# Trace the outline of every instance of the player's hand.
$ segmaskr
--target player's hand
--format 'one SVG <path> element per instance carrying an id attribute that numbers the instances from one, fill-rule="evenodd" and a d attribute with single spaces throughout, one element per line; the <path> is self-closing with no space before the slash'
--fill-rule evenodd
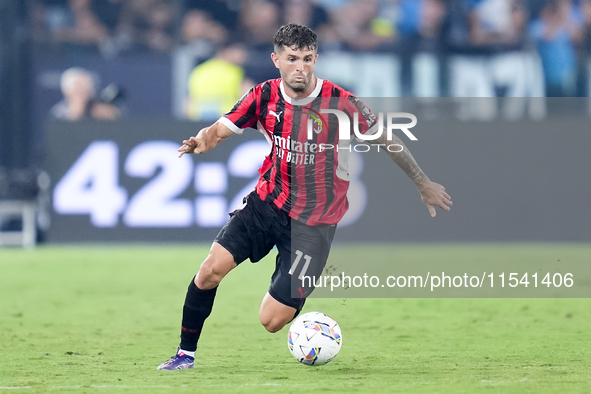
<path id="1" fill-rule="evenodd" d="M 431 217 L 436 217 L 436 211 L 435 206 L 436 206 L 446 211 L 450 210 L 453 203 L 451 199 L 450 195 L 445 192 L 445 188 L 441 185 L 434 182 L 429 181 L 418 189 L 421 194 L 421 198 L 422 202 L 426 205 L 430 213 Z"/>
<path id="2" fill-rule="evenodd" d="M 186 153 L 191 153 L 198 154 L 203 153 L 204 149 L 204 142 L 197 137 L 193 136 L 188 139 L 183 141 L 183 145 L 178 149 L 179 154 L 178 157 L 182 157 Z"/>

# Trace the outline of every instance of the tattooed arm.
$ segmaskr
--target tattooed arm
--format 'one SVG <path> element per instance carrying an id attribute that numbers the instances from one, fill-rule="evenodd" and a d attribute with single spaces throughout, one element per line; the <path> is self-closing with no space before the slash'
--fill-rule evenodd
<path id="1" fill-rule="evenodd" d="M 445 188 L 441 185 L 430 180 L 420 168 L 410 152 L 404 144 L 397 136 L 393 135 L 393 140 L 390 141 L 386 139 L 386 133 L 383 133 L 376 141 L 377 144 L 390 145 L 397 144 L 391 152 L 387 149 L 384 149 L 390 157 L 407 175 L 416 185 L 421 195 L 421 199 L 428 209 L 432 217 L 436 216 L 435 205 L 444 210 L 449 211 L 452 204 L 451 197 L 445 192 Z"/>

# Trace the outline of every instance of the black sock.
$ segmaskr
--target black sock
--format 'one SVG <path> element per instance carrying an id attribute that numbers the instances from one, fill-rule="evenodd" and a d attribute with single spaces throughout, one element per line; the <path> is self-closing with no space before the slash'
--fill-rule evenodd
<path id="1" fill-rule="evenodd" d="M 216 292 L 217 287 L 207 290 L 202 290 L 198 288 L 192 280 L 188 288 L 183 310 L 180 348 L 187 351 L 196 351 L 197 345 L 205 320 L 211 313 Z"/>

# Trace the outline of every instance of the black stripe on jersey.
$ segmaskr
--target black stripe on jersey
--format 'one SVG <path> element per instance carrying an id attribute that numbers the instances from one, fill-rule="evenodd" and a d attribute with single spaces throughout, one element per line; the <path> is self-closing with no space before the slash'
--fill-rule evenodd
<path id="1" fill-rule="evenodd" d="M 289 128 L 291 125 L 291 121 L 288 116 L 286 109 L 286 103 L 284 98 L 282 95 L 278 84 L 276 90 L 275 94 L 278 100 L 275 103 L 275 113 L 280 114 L 283 110 L 283 121 L 275 123 L 273 133 L 282 137 L 286 134 L 290 135 Z M 278 197 L 285 187 L 289 192 L 291 185 L 291 177 L 292 173 L 290 168 L 288 166 L 288 184 L 284 185 L 281 177 L 280 170 L 277 174 L 277 179 L 278 177 L 280 182 L 276 183 L 276 188 L 277 192 L 273 193 Z M 292 206 L 289 198 L 286 202 L 287 203 L 290 211 Z"/>
<path id="2" fill-rule="evenodd" d="M 271 95 L 272 88 L 269 82 L 265 82 L 262 87 L 261 92 L 261 100 L 259 116 L 260 119 L 266 119 L 266 118 L 268 114 L 268 107 L 270 103 Z"/>
<path id="3" fill-rule="evenodd" d="M 289 122 L 288 115 L 286 111 L 286 104 L 285 100 L 281 94 L 278 87 L 276 93 L 277 97 L 277 101 L 273 103 L 276 105 L 274 110 L 277 115 L 283 113 L 283 119 L 279 122 L 275 122 L 274 131 L 273 129 L 274 134 L 279 134 L 279 135 L 283 134 L 284 130 L 286 126 Z"/>
<path id="4" fill-rule="evenodd" d="M 257 101 L 253 99 L 248 108 L 248 109 L 245 114 L 240 117 L 234 122 L 237 127 L 242 128 L 248 123 L 248 121 L 256 117 Z M 240 102 L 241 104 L 243 99 L 242 98 Z M 256 127 L 256 125 L 253 126 Z"/>

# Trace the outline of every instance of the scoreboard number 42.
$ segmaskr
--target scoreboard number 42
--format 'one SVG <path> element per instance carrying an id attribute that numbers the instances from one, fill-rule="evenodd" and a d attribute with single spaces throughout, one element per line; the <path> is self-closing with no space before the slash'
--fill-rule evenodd
<path id="1" fill-rule="evenodd" d="M 229 211 L 241 205 L 242 197 L 254 188 L 258 175 L 257 171 L 263 157 L 270 149 L 267 141 L 249 141 L 236 147 L 231 153 L 227 162 L 200 162 L 196 164 L 188 154 L 178 159 L 178 143 L 170 141 L 146 141 L 134 147 L 126 157 L 123 166 L 124 174 L 130 177 L 150 179 L 130 197 L 126 188 L 120 185 L 119 148 L 115 141 L 93 141 L 77 159 L 55 186 L 53 193 L 53 206 L 56 213 L 63 215 L 89 215 L 92 225 L 103 228 L 116 227 L 121 217 L 123 224 L 129 227 L 189 227 L 195 224 L 204 227 L 217 227 L 225 222 Z M 251 179 L 230 201 L 226 196 L 229 176 Z M 193 199 L 181 197 L 193 181 L 197 197 Z"/>

